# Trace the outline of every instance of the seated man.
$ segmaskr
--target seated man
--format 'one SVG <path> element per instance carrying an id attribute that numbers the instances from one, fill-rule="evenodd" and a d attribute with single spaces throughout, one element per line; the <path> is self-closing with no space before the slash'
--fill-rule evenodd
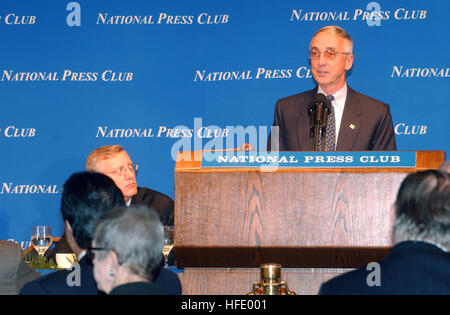
<path id="1" fill-rule="evenodd" d="M 395 204 L 395 218 L 393 240 L 395 245 L 389 255 L 379 263 L 378 273 L 371 275 L 377 269 L 363 267 L 336 277 L 323 284 L 320 289 L 319 294 L 444 294 L 450 294 L 450 256 L 448 252 L 450 248 L 450 174 L 436 170 L 430 170 L 410 174 L 405 178 L 400 187 Z"/>
<path id="2" fill-rule="evenodd" d="M 103 146 L 96 149 L 88 156 L 86 163 L 86 171 L 98 172 L 106 175 L 113 179 L 113 180 L 124 196 L 125 202 L 127 206 L 134 205 L 144 205 L 155 210 L 159 216 L 163 226 L 172 225 L 174 221 L 173 216 L 174 203 L 172 199 L 162 193 L 143 187 L 138 187 L 136 179 L 137 164 L 133 163 L 126 151 L 120 145 L 111 145 L 109 146 Z"/>
<path id="3" fill-rule="evenodd" d="M 136 176 L 137 164 L 133 163 L 125 150 L 120 145 L 109 145 L 100 147 L 91 152 L 86 161 L 86 171 L 101 173 L 110 177 L 121 191 L 124 197 L 125 204 L 128 206 L 132 205 L 134 206 L 143 205 L 156 211 L 161 221 L 162 225 L 174 225 L 174 203 L 172 199 L 164 194 L 144 187 L 137 187 Z M 70 253 L 71 251 L 67 243 L 66 235 L 63 235 L 55 247 L 45 255 L 49 258 L 54 258 L 57 253 Z"/>
<path id="4" fill-rule="evenodd" d="M 98 218 L 103 214 L 117 207 L 125 206 L 123 195 L 111 178 L 100 173 L 83 172 L 73 174 L 65 183 L 62 190 L 61 211 L 65 226 L 65 233 L 67 241 L 72 251 L 77 255 L 78 263 L 73 269 L 58 271 L 47 275 L 25 285 L 19 294 L 70 294 L 95 295 L 100 293 L 94 279 L 92 262 L 85 254 L 85 249 L 91 245 L 94 232 L 94 228 Z M 168 270 L 161 268 L 155 278 L 155 282 L 163 289 L 163 294 L 181 294 L 181 285 L 176 274 Z"/>

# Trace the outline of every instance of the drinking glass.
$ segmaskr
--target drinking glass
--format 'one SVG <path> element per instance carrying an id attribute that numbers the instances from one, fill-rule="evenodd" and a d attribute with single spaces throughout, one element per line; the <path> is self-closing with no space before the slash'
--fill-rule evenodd
<path id="1" fill-rule="evenodd" d="M 164 238 L 164 245 L 163 249 L 164 261 L 164 267 L 168 267 L 168 258 L 171 251 L 174 245 L 174 227 L 172 226 L 163 226 Z"/>
<path id="2" fill-rule="evenodd" d="M 52 236 L 51 227 L 49 226 L 34 226 L 32 232 L 31 241 L 33 246 L 40 256 L 42 257 L 49 247 L 51 246 L 52 242 Z"/>

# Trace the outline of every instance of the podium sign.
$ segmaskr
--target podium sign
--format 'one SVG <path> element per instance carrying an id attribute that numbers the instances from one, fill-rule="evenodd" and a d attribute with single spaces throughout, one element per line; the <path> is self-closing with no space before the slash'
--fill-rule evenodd
<path id="1" fill-rule="evenodd" d="M 360 168 L 366 168 L 370 167 L 385 168 L 416 168 L 416 152 L 399 151 L 391 152 L 384 151 L 362 152 L 256 152 L 234 151 L 222 151 L 220 152 L 203 152 L 202 159 L 201 168 L 241 167 L 254 168 L 252 167 L 275 168 Z"/>

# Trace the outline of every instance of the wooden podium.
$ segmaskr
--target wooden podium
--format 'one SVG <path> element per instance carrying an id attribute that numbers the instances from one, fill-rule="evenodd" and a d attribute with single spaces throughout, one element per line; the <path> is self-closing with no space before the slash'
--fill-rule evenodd
<path id="1" fill-rule="evenodd" d="M 175 169 L 175 237 L 176 259 L 178 267 L 184 268 L 184 273 L 180 274 L 184 294 L 245 294 L 251 291 L 252 282 L 260 280 L 259 266 L 264 263 L 278 263 L 282 265 L 282 279 L 287 281 L 290 289 L 299 294 L 316 294 L 322 282 L 341 273 L 384 258 L 392 246 L 391 235 L 393 215 L 392 206 L 401 182 L 408 173 L 420 170 L 438 168 L 444 161 L 444 151 L 418 151 L 416 157 L 416 168 L 383 168 L 279 169 L 272 173 L 253 168 L 213 169 L 201 169 L 201 152 L 189 152 L 190 161 L 178 160 Z"/>

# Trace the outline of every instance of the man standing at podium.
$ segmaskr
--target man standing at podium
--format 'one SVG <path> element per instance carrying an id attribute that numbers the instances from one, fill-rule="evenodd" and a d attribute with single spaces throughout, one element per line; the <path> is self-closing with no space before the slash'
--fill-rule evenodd
<path id="1" fill-rule="evenodd" d="M 389 106 L 386 104 L 357 92 L 348 86 L 346 82 L 346 72 L 352 68 L 354 58 L 353 51 L 353 41 L 345 30 L 337 26 L 328 26 L 321 29 L 314 35 L 310 44 L 310 54 L 311 70 L 314 78 L 318 85 L 315 89 L 281 99 L 276 103 L 273 126 L 279 127 L 278 139 L 275 138 L 275 131 L 270 134 L 267 147 L 267 151 L 309 151 L 313 150 L 310 137 L 310 125 L 309 108 L 313 105 L 317 94 L 322 93 L 330 100 L 332 107 L 326 124 L 326 137 L 323 151 L 387 151 L 396 150 L 396 145 L 392 121 Z"/>

